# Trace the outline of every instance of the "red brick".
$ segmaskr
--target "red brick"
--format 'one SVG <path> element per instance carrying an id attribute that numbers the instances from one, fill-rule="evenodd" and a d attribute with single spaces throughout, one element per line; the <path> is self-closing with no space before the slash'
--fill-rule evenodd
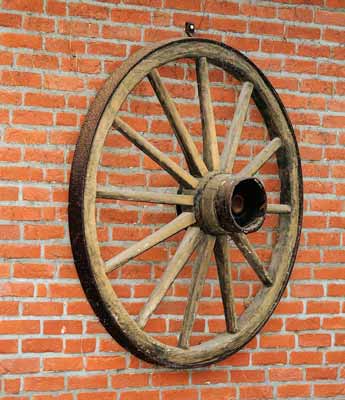
<path id="1" fill-rule="evenodd" d="M 17 359 L 6 359 L 0 360 L 0 371 L 4 374 L 8 373 L 9 374 L 21 374 L 37 372 L 40 370 L 40 362 L 39 358 L 21 358 Z"/>
<path id="2" fill-rule="evenodd" d="M 247 400 L 266 399 L 273 399 L 273 388 L 269 386 L 257 386 L 245 387 L 243 386 L 238 389 L 240 389 L 240 393 L 241 399 Z"/>
<path id="3" fill-rule="evenodd" d="M 42 47 L 42 38 L 39 36 L 30 35 L 26 34 L 8 33 L 4 33 L 0 34 L 0 43 L 2 46 L 11 47 L 19 47 L 31 49 L 41 49 Z"/>
<path id="4" fill-rule="evenodd" d="M 8 9 L 16 10 L 18 11 L 35 12 L 39 13 L 43 11 L 43 0 L 4 0 L 2 3 L 2 7 Z"/>
<path id="5" fill-rule="evenodd" d="M 36 320 L 26 320 L 20 319 L 22 320 L 12 320 L 0 321 L 0 333 L 8 335 L 12 334 L 16 335 L 23 334 L 30 334 L 39 333 L 40 331 L 40 322 Z"/>
<path id="6" fill-rule="evenodd" d="M 29 391 L 37 391 L 41 392 L 44 391 L 48 392 L 60 390 L 64 388 L 64 376 L 42 376 L 40 377 L 36 376 L 34 377 L 24 377 L 24 390 Z"/>
<path id="7" fill-rule="evenodd" d="M 284 20 L 295 21 L 312 22 L 313 18 L 313 10 L 308 8 L 301 8 L 297 7 L 283 8 L 282 6 L 282 8 L 278 10 L 279 18 Z"/>
<path id="8" fill-rule="evenodd" d="M 335 368 L 326 367 L 322 368 L 316 367 L 312 367 L 314 368 L 307 368 L 306 371 L 306 379 L 310 381 L 316 380 L 320 380 L 324 379 L 327 380 L 331 379 L 335 380 L 337 375 L 337 369 Z"/>
<path id="9" fill-rule="evenodd" d="M 22 21 L 22 17 L 21 15 L 8 13 L 1 12 L 0 15 L 0 26 L 14 28 L 20 28 Z"/>
<path id="10" fill-rule="evenodd" d="M 72 21 L 62 20 L 60 21 L 59 22 L 59 32 L 62 34 L 78 36 L 93 37 L 97 37 L 99 33 L 99 28 L 97 24 L 93 24 L 88 22 L 83 22 L 74 20 Z"/>
<path id="11" fill-rule="evenodd" d="M 52 19 L 39 17 L 27 16 L 24 20 L 24 22 L 23 27 L 28 30 L 32 30 L 40 32 L 54 32 L 55 27 L 54 26 L 54 20 Z"/>
<path id="12" fill-rule="evenodd" d="M 49 315 L 51 316 L 62 315 L 63 311 L 63 305 L 62 303 L 42 302 L 37 302 L 33 303 L 24 303 L 23 306 L 23 315 L 31 315 L 38 316 L 43 315 L 47 316 Z"/>
<path id="13" fill-rule="evenodd" d="M 194 371 L 196 372 L 192 372 L 192 384 L 212 384 L 212 385 L 226 381 L 227 377 L 227 372 L 225 371 Z"/>
<path id="14" fill-rule="evenodd" d="M 100 356 L 96 357 L 89 357 L 87 360 L 86 370 L 92 371 L 97 370 L 98 370 L 121 369 L 125 367 L 125 358 L 122 356 Z"/>
<path id="15" fill-rule="evenodd" d="M 59 95 L 46 94 L 36 93 L 26 93 L 24 99 L 24 104 L 30 106 L 47 107 L 51 108 L 64 107 L 65 103 L 65 100 L 63 96 Z"/>
<path id="16" fill-rule="evenodd" d="M 112 377 L 112 387 L 116 389 L 119 388 L 140 387 L 148 386 L 148 375 L 147 375 L 143 373 L 139 374 L 140 373 L 133 373 L 129 374 L 116 374 L 116 375 Z"/>
<path id="17" fill-rule="evenodd" d="M 265 378 L 264 373 L 264 371 L 254 370 L 234 370 L 236 371 L 231 371 L 230 374 L 231 382 L 264 382 Z"/>
<path id="18" fill-rule="evenodd" d="M 25 86 L 39 88 L 41 87 L 41 78 L 40 74 L 28 72 L 16 71 L 2 71 L 1 77 L 0 79 L 0 83 L 4 85 L 15 86 Z"/>
<path id="19" fill-rule="evenodd" d="M 82 330 L 82 325 L 81 321 L 67 320 L 50 320 L 52 321 L 47 320 L 49 321 L 44 321 L 44 324 L 43 333 L 49 335 L 61 335 L 66 333 L 67 334 L 81 334 Z"/>
<path id="20" fill-rule="evenodd" d="M 302 347 L 321 347 L 330 346 L 331 344 L 331 336 L 328 334 L 320 334 L 314 333 L 312 334 L 303 334 L 299 335 L 299 345 Z"/>
<path id="21" fill-rule="evenodd" d="M 81 370 L 83 367 L 83 359 L 80 357 L 60 357 L 56 358 L 48 358 L 44 359 L 43 363 L 45 372 L 46 371 L 70 371 Z"/>
<path id="22" fill-rule="evenodd" d="M 215 388 L 217 387 L 213 388 L 201 389 L 201 400 L 226 400 L 235 399 L 236 397 L 236 390 L 237 389 L 228 387 L 220 388 Z"/>
<path id="23" fill-rule="evenodd" d="M 252 361 L 253 365 L 262 365 L 281 364 L 285 364 L 287 361 L 287 353 L 282 351 L 278 352 L 264 352 L 254 353 L 252 357 Z"/>
<path id="24" fill-rule="evenodd" d="M 63 16 L 66 15 L 66 3 L 63 1 L 51 0 L 47 0 L 47 13 L 53 15 Z"/>
<path id="25" fill-rule="evenodd" d="M 319 366 L 322 362 L 322 353 L 320 352 L 312 352 L 303 351 L 299 352 L 291 352 L 290 357 L 290 363 L 299 365 L 300 364 L 319 364 Z"/>
<path id="26" fill-rule="evenodd" d="M 283 34 L 284 30 L 284 25 L 280 23 L 266 22 L 256 21 L 254 21 L 249 23 L 249 32 L 254 33 L 262 35 L 271 35 L 278 36 Z"/>
<path id="27" fill-rule="evenodd" d="M 338 383 L 340 384 L 333 383 L 335 384 L 315 384 L 314 387 L 314 392 L 315 396 L 329 398 L 334 398 L 334 396 L 340 396 L 345 394 L 345 387 L 343 383 Z"/>
<path id="28" fill-rule="evenodd" d="M 290 368 L 283 367 L 285 368 L 270 368 L 269 374 L 270 380 L 275 381 L 293 381 L 293 382 L 304 379 L 303 378 L 303 370 L 300 368 Z"/>
<path id="29" fill-rule="evenodd" d="M 51 338 L 45 339 L 46 338 L 42 338 L 38 339 L 23 339 L 22 342 L 22 352 L 35 353 L 60 352 L 62 349 L 63 343 L 61 339 L 55 339 Z"/>
<path id="30" fill-rule="evenodd" d="M 319 28 L 304 27 L 296 26 L 288 26 L 287 29 L 287 37 L 292 38 L 313 39 L 320 39 L 321 31 Z"/>
<path id="31" fill-rule="evenodd" d="M 325 10 L 317 9 L 315 12 L 315 22 L 327 25 L 336 25 L 345 26 L 345 13 L 343 12 L 338 12 Z"/>
<path id="32" fill-rule="evenodd" d="M 16 353 L 18 350 L 18 341 L 14 339 L 1 339 L 0 342 L 0 354 L 7 354 Z M 7 334 L 5 331 L 4 334 Z"/>
<path id="33" fill-rule="evenodd" d="M 343 36 L 343 30 L 327 29 L 325 29 L 323 35 L 323 39 L 332 42 L 341 43 L 341 45 L 344 41 Z"/>
<path id="34" fill-rule="evenodd" d="M 117 57 L 124 57 L 126 53 L 126 46 L 105 42 L 96 42 L 94 41 L 88 45 L 88 50 L 89 54 L 94 54 L 109 55 Z"/>
<path id="35" fill-rule="evenodd" d="M 40 125 L 49 126 L 53 124 L 53 114 L 49 112 L 37 111 L 22 110 L 18 110 L 13 112 L 13 121 L 15 124 L 36 125 Z"/>
<path id="36" fill-rule="evenodd" d="M 277 390 L 278 398 L 289 398 L 287 399 L 304 396 L 305 397 L 309 397 L 310 395 L 311 390 L 310 386 L 306 384 L 304 385 L 298 384 L 300 385 L 295 385 L 289 384 L 291 385 L 283 385 L 278 387 Z"/>
<path id="37" fill-rule="evenodd" d="M 154 372 L 152 376 L 152 385 L 155 386 L 172 386 L 187 385 L 189 380 L 189 375 L 185 372 Z"/>
<path id="38" fill-rule="evenodd" d="M 33 68 L 48 69 L 52 69 L 53 70 L 58 68 L 59 64 L 58 57 L 55 56 L 42 54 L 43 55 L 37 54 L 19 54 L 17 57 L 17 65 L 20 66 L 28 67 Z"/>
<path id="39" fill-rule="evenodd" d="M 46 75 L 44 81 L 44 87 L 48 89 L 58 90 L 75 91 L 79 91 L 79 90 L 83 89 L 84 85 L 82 79 L 73 77 L 66 76 L 50 75 Z"/>
<path id="40" fill-rule="evenodd" d="M 313 301 L 308 301 L 307 306 L 307 312 L 309 313 L 320 314 L 324 314 L 339 313 L 340 309 L 340 305 L 339 302 L 331 301 L 326 301 L 324 300 L 319 302 Z"/>
<path id="41" fill-rule="evenodd" d="M 105 375 L 94 375 L 90 376 L 69 376 L 68 379 L 68 383 L 67 385 L 69 390 L 78 389 L 91 389 L 106 388 L 107 386 L 107 376 Z"/>
<path id="42" fill-rule="evenodd" d="M 73 3 L 69 3 L 69 15 L 74 16 L 82 17 L 84 18 L 101 19 L 105 19 L 107 18 L 109 14 L 109 10 L 107 7 L 88 4 Z"/>

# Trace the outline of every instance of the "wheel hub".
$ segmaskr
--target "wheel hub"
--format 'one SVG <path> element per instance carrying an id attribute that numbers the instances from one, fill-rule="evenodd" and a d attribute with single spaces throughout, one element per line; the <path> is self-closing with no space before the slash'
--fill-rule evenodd
<path id="1" fill-rule="evenodd" d="M 205 232 L 214 235 L 227 234 L 235 232 L 245 234 L 256 231 L 262 226 L 266 215 L 267 199 L 266 193 L 263 185 L 259 179 L 251 177 L 245 178 L 237 178 L 230 175 L 221 173 L 208 176 L 202 180 L 198 188 L 194 201 L 197 222 Z"/>

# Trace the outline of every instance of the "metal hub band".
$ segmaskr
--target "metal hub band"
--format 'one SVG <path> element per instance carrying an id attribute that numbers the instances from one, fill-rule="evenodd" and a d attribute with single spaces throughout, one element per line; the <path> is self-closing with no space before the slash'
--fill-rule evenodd
<path id="1" fill-rule="evenodd" d="M 206 177 L 200 183 L 194 201 L 197 222 L 206 233 L 217 235 L 227 234 L 235 232 L 245 234 L 256 231 L 261 227 L 264 221 L 267 207 L 267 197 L 263 184 L 256 178 L 238 178 L 222 173 L 218 173 Z"/>

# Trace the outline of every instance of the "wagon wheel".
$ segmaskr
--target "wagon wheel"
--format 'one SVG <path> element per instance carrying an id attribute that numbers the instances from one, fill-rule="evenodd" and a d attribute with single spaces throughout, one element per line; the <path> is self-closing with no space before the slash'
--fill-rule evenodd
<path id="1" fill-rule="evenodd" d="M 232 48 L 210 40 L 195 38 L 185 38 L 152 45 L 135 53 L 107 80 L 90 109 L 80 135 L 73 162 L 70 186 L 69 222 L 73 253 L 79 276 L 87 297 L 100 320 L 111 335 L 123 346 L 142 359 L 159 364 L 179 368 L 202 366 L 222 359 L 239 350 L 260 330 L 275 308 L 286 286 L 294 263 L 300 235 L 302 212 L 302 177 L 298 150 L 292 127 L 280 99 L 261 71 L 244 56 Z M 96 198 L 129 200 L 176 205 L 181 210 L 174 220 L 105 262 L 101 256 L 96 230 L 95 213 Z M 97 187 L 96 175 L 106 135 L 113 126 L 145 154 L 156 162 L 179 183 L 181 189 L 175 194 L 147 191 Z M 169 261 L 162 277 L 136 319 L 131 318 L 114 292 L 108 277 L 109 272 L 119 268 L 138 255 L 182 230 L 186 232 L 174 255 Z M 190 171 L 182 168 L 121 119 L 118 112 L 127 95 L 147 76 L 179 141 Z M 159 66 L 181 58 L 195 59 L 202 121 L 203 147 L 203 159 L 199 154 L 157 70 Z M 195 249 L 198 254 L 191 283 L 178 345 L 170 346 L 158 341 L 142 329 Z M 197 308 L 210 259 L 214 251 L 216 260 L 227 331 L 204 343 L 193 346 L 188 345 Z M 241 82 L 242 88 L 222 154 L 218 154 L 217 139 L 209 83 L 208 64 L 218 66 Z M 228 247 L 229 236 L 236 245 L 263 284 L 262 288 L 239 318 L 235 315 Z M 270 138 L 265 147 L 237 174 L 232 173 L 244 122 L 251 96 L 262 115 L 268 130 Z M 272 254 L 270 265 L 266 268 L 248 239 L 247 234 L 259 230 L 268 213 L 279 214 L 279 235 Z M 253 175 L 275 154 L 277 160 L 281 188 L 280 204 L 269 204 L 263 184 Z"/>

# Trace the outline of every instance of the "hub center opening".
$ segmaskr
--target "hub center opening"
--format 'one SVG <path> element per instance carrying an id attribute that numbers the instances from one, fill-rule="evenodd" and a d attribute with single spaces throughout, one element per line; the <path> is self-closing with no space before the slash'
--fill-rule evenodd
<path id="1" fill-rule="evenodd" d="M 249 178 L 241 181 L 234 186 L 231 194 L 229 197 L 229 211 L 236 224 L 241 228 L 247 228 L 253 224 L 255 225 L 265 215 L 267 200 L 264 188 L 260 181 L 255 178 Z"/>

